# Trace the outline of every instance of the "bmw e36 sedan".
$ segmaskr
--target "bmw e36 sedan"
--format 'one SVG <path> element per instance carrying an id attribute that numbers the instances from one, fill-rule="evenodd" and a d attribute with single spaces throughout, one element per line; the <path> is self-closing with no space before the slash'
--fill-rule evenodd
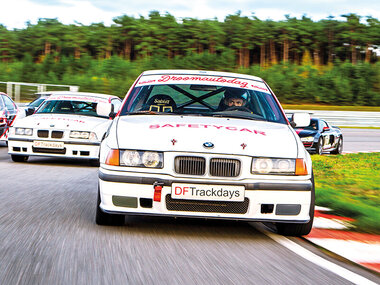
<path id="1" fill-rule="evenodd" d="M 10 130 L 8 141 L 8 152 L 11 156 L 12 160 L 16 162 L 26 162 L 30 156 L 42 156 L 87 159 L 94 164 L 98 164 L 100 143 L 104 136 L 111 122 L 109 115 L 100 117 L 97 113 L 96 108 L 99 103 L 106 103 L 112 105 L 114 111 L 117 111 L 121 104 L 121 99 L 116 96 L 105 94 L 65 91 L 52 91 L 51 95 L 40 105 L 33 115 L 31 115 L 17 121 Z"/>
<path id="2" fill-rule="evenodd" d="M 234 73 L 188 70 L 156 70 L 143 72 L 137 79 L 127 94 L 101 145 L 96 223 L 100 225 L 122 225 L 126 215 L 214 218 L 219 219 L 271 222 L 280 234 L 300 236 L 308 234 L 312 227 L 314 211 L 314 183 L 311 158 L 287 118 L 275 95 L 263 79 L 252 76 Z M 310 115 L 298 113 L 294 115 L 292 125 L 307 126 L 310 121 Z M 109 104 L 97 104 L 98 115 L 108 116 L 111 109 Z"/>

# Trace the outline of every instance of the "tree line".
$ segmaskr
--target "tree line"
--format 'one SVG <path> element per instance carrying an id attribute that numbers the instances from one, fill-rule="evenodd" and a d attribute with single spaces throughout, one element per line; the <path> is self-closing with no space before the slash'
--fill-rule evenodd
<path id="1" fill-rule="evenodd" d="M 200 20 L 192 18 L 185 18 L 180 21 L 168 13 L 162 15 L 156 11 L 152 11 L 147 18 L 136 18 L 125 15 L 113 19 L 114 23 L 109 27 L 100 22 L 86 26 L 81 24 L 65 25 L 54 19 L 40 19 L 36 25 L 28 23 L 26 28 L 10 30 L 0 25 L 0 81 L 31 82 L 72 85 L 78 85 L 82 91 L 108 93 L 123 97 L 133 82 L 142 71 L 153 69 L 190 69 L 228 71 L 256 75 L 266 80 L 282 103 L 315 103 L 319 104 L 380 106 L 380 63 L 374 49 L 380 45 L 380 25 L 377 19 L 366 17 L 366 24 L 361 23 L 362 17 L 355 14 L 343 15 L 347 21 L 338 21 L 331 17 L 315 22 L 305 16 L 300 19 L 287 17 L 285 21 L 260 20 L 256 17 L 244 17 L 239 13 L 227 16 L 223 22 L 216 20 Z"/>
<path id="2" fill-rule="evenodd" d="M 157 56 L 164 56 L 170 59 L 195 53 L 200 54 L 205 53 L 221 55 L 225 53 L 232 53 L 235 59 L 234 66 L 247 68 L 253 64 L 258 64 L 263 67 L 282 62 L 300 63 L 305 56 L 309 56 L 315 65 L 323 65 L 332 63 L 336 60 L 349 61 L 355 64 L 359 61 L 372 62 L 378 60 L 374 50 L 380 43 L 380 21 L 372 17 L 363 17 L 352 13 L 344 15 L 345 21 L 339 21 L 331 17 L 318 21 L 314 21 L 304 15 L 301 19 L 287 16 L 284 21 L 261 20 L 255 16 L 242 16 L 240 12 L 226 16 L 223 22 L 213 19 L 184 18 L 179 20 L 169 13 L 161 14 L 157 11 L 151 11 L 148 17 L 141 16 L 137 18 L 125 15 L 114 18 L 111 26 L 105 26 L 102 22 L 89 25 L 76 24 L 64 25 L 56 19 L 42 18 L 35 25 L 28 22 L 26 28 L 10 30 L 0 24 L 0 60 L 4 62 L 20 60 L 27 54 L 31 56 L 35 62 L 41 62 L 47 55 L 53 55 L 57 60 L 65 56 L 79 58 L 86 54 L 97 59 L 106 59 L 116 55 L 130 61 Z"/>

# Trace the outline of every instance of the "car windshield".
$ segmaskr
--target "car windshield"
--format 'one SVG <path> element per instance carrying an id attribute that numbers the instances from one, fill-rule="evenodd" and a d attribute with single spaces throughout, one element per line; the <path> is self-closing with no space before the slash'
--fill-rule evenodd
<path id="1" fill-rule="evenodd" d="M 92 102 L 72 100 L 46 100 L 43 104 L 37 111 L 36 113 L 44 113 L 67 114 L 71 114 L 91 116 L 98 116 L 96 110 L 97 102 Z"/>
<path id="2" fill-rule="evenodd" d="M 44 97 L 40 97 L 36 99 L 27 105 L 30 107 L 34 107 L 36 108 L 41 105 L 41 103 L 45 100 L 47 99 Z"/>
<path id="3" fill-rule="evenodd" d="M 310 124 L 309 126 L 305 127 L 297 127 L 294 129 L 298 129 L 313 130 L 318 130 L 318 120 L 314 119 L 311 119 Z"/>
<path id="4" fill-rule="evenodd" d="M 286 120 L 281 109 L 274 97 L 261 81 L 259 86 L 265 86 L 258 88 L 259 82 L 252 81 L 257 88 L 253 89 L 234 87 L 227 85 L 178 84 L 146 84 L 147 80 L 143 78 L 137 83 L 135 88 L 131 92 L 122 109 L 119 115 L 137 115 L 141 114 L 188 115 L 237 118 L 275 122 L 286 124 Z M 266 92 L 260 90 L 260 88 L 266 90 Z"/>

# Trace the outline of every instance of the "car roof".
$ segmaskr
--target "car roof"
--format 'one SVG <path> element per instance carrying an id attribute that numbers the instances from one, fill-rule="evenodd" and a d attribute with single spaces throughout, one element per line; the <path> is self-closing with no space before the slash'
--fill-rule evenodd
<path id="1" fill-rule="evenodd" d="M 141 74 L 144 75 L 162 75 L 166 74 L 175 75 L 198 75 L 196 76 L 203 75 L 215 76 L 234 77 L 243 79 L 256 80 L 254 81 L 265 82 L 262 78 L 250 75 L 244 74 L 225 72 L 214 71 L 196 70 L 171 70 L 167 69 L 169 70 L 151 70 L 145 71 Z"/>
<path id="2" fill-rule="evenodd" d="M 67 91 L 48 91 L 44 92 L 39 92 L 35 94 L 37 94 L 46 95 L 47 97 L 53 95 L 66 95 L 85 96 L 89 96 L 107 99 L 114 98 L 120 99 L 120 98 L 114 95 L 98 93 L 85 92 Z"/>
<path id="3" fill-rule="evenodd" d="M 11 99 L 12 99 L 9 95 L 3 92 L 0 92 L 0 95 L 4 95 L 10 98 Z"/>

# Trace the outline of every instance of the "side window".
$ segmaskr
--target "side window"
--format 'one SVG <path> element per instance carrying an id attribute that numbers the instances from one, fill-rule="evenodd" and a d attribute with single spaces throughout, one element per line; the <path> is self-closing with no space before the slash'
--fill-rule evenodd
<path id="1" fill-rule="evenodd" d="M 121 105 L 121 101 L 117 99 L 113 99 L 112 101 L 111 99 L 111 103 L 114 107 L 114 111 L 116 114 L 119 110 Z"/>
<path id="2" fill-rule="evenodd" d="M 0 111 L 4 109 L 3 97 L 5 96 L 0 95 Z"/>
<path id="3" fill-rule="evenodd" d="M 4 96 L 3 97 L 5 105 L 8 110 L 9 111 L 13 113 L 14 113 L 16 108 L 12 101 L 8 97 Z"/>
<path id="4" fill-rule="evenodd" d="M 320 121 L 321 127 L 322 131 L 324 127 L 328 127 L 325 121 Z"/>

